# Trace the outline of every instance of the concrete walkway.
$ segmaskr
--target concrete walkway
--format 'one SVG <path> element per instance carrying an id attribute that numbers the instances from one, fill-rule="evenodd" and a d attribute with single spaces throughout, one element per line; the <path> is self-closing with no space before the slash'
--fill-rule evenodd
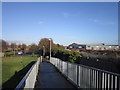
<path id="1" fill-rule="evenodd" d="M 53 65 L 48 62 L 44 61 L 45 62 L 42 62 L 40 66 L 40 70 L 38 76 L 36 84 L 35 89 L 42 88 L 71 88 L 75 89 L 75 87 L 65 79 L 65 76 L 64 78 Z"/>

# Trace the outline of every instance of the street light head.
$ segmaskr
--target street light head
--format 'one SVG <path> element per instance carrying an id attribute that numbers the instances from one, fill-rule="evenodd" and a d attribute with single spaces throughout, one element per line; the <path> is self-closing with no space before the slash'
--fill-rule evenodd
<path id="1" fill-rule="evenodd" d="M 51 38 L 48 39 L 51 41 Z"/>

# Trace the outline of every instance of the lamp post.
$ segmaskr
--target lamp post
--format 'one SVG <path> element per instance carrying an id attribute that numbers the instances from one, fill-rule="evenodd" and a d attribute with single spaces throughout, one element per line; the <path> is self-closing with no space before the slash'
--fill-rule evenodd
<path id="1" fill-rule="evenodd" d="M 43 46 L 43 56 L 45 59 L 45 46 Z"/>
<path id="2" fill-rule="evenodd" d="M 51 58 L 51 38 L 49 38 L 50 44 L 50 60 Z"/>

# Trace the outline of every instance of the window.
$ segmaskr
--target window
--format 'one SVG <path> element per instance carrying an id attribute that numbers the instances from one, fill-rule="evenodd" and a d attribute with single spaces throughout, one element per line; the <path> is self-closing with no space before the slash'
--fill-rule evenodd
<path id="1" fill-rule="evenodd" d="M 111 48 L 111 46 L 108 47 Z"/>
<path id="2" fill-rule="evenodd" d="M 82 48 L 82 46 L 78 46 L 78 48 Z"/>
<path id="3" fill-rule="evenodd" d="M 71 45 L 69 48 L 73 48 Z"/>
<path id="4" fill-rule="evenodd" d="M 119 48 L 119 46 L 116 47 Z"/>
<path id="5" fill-rule="evenodd" d="M 95 46 L 98 48 L 100 46 Z"/>

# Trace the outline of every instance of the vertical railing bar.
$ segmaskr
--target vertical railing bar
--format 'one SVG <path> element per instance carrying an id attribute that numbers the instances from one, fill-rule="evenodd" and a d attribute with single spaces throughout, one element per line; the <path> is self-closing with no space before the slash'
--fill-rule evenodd
<path id="1" fill-rule="evenodd" d="M 81 88 L 83 88 L 83 83 L 84 85 L 83 81 L 83 77 L 84 79 L 83 75 L 84 77 L 83 72 L 83 66 L 82 68 L 82 72 L 81 83 Z"/>
<path id="2" fill-rule="evenodd" d="M 83 66 L 82 68 L 82 89 L 84 86 L 84 80 L 83 82 L 84 78 L 84 70 L 83 72 L 84 68 Z"/>
<path id="3" fill-rule="evenodd" d="M 92 68 L 90 74 L 91 72 L 91 77 L 90 75 L 91 79 L 90 82 L 91 80 L 90 85 L 91 89 L 92 87 Z"/>
<path id="4" fill-rule="evenodd" d="M 67 79 L 68 77 L 68 61 L 67 63 Z"/>
<path id="5" fill-rule="evenodd" d="M 111 87 L 113 90 L 113 75 L 111 75 Z"/>
<path id="6" fill-rule="evenodd" d="M 84 68 L 84 76 L 83 74 L 84 78 L 84 88 L 86 88 L 86 68 Z"/>
<path id="7" fill-rule="evenodd" d="M 104 90 L 106 90 L 106 73 L 104 73 Z"/>
<path id="8" fill-rule="evenodd" d="M 93 87 L 94 88 L 95 88 L 94 79 L 94 69 L 93 71 L 93 85 L 92 83 Z"/>
<path id="9" fill-rule="evenodd" d="M 117 90 L 117 76 L 115 76 L 115 89 Z"/>
<path id="10" fill-rule="evenodd" d="M 87 69 L 87 88 L 89 88 L 89 68 L 85 68 Z"/>
<path id="11" fill-rule="evenodd" d="M 90 90 L 90 69 L 88 69 L 88 75 L 89 79 L 88 83 L 88 87 Z"/>
<path id="12" fill-rule="evenodd" d="M 98 90 L 98 71 L 96 71 L 96 90 Z"/>
<path id="13" fill-rule="evenodd" d="M 94 85 L 93 81 L 94 77 L 93 79 L 94 74 L 93 71 L 95 70 L 92 70 L 92 85 L 91 83 L 93 89 L 94 88 L 93 84 Z"/>
<path id="14" fill-rule="evenodd" d="M 81 69 L 79 65 L 78 66 L 79 70 L 78 68 L 79 72 L 78 70 L 78 80 L 79 78 L 78 83 L 78 87 L 80 87 L 80 75 L 81 77 L 80 73 L 81 75 L 80 70 Z"/>
<path id="15" fill-rule="evenodd" d="M 98 71 L 98 90 L 100 90 L 100 71 Z"/>
<path id="16" fill-rule="evenodd" d="M 104 71 L 102 74 L 102 89 L 104 89 Z"/>
<path id="17" fill-rule="evenodd" d="M 87 88 L 89 88 L 89 69 L 87 68 L 86 67 L 87 71 Z"/>
<path id="18" fill-rule="evenodd" d="M 94 88 L 96 89 L 96 70 L 94 70 L 94 86 L 95 84 Z"/>
<path id="19" fill-rule="evenodd" d="M 83 76 L 83 80 L 84 84 L 83 88 L 85 88 L 86 84 L 85 79 L 86 79 L 85 76 L 86 75 L 85 72 L 85 68 L 84 66 Z"/>
<path id="20" fill-rule="evenodd" d="M 108 74 L 108 90 L 110 89 L 110 74 Z"/>
<path id="21" fill-rule="evenodd" d="M 98 87 L 99 83 L 99 73 L 98 72 L 100 71 L 97 71 L 97 90 L 99 90 L 99 85 Z"/>
<path id="22" fill-rule="evenodd" d="M 90 69 L 88 67 L 88 87 L 90 90 Z"/>
<path id="23" fill-rule="evenodd" d="M 78 66 L 80 67 L 80 81 L 79 79 L 80 84 L 80 88 L 81 88 L 81 84 L 82 78 L 81 80 L 82 74 L 82 66 Z"/>
<path id="24" fill-rule="evenodd" d="M 107 73 L 105 73 L 105 90 L 107 89 Z"/>
<path id="25" fill-rule="evenodd" d="M 92 88 L 94 88 L 94 70 L 92 70 Z"/>
<path id="26" fill-rule="evenodd" d="M 86 89 L 87 87 L 88 80 L 87 82 L 88 78 L 87 74 L 88 76 L 87 72 L 87 68 L 85 68 L 85 81 L 86 81 L 85 85 Z"/>

